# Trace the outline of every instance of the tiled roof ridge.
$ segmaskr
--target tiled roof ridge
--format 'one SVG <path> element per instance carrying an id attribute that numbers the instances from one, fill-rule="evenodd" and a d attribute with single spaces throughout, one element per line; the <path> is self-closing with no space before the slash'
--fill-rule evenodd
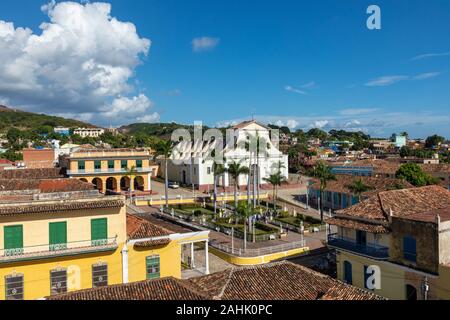
<path id="1" fill-rule="evenodd" d="M 317 275 L 323 278 L 332 278 L 324 274 L 303 266 L 291 262 L 289 261 L 284 260 L 280 261 L 276 261 L 264 264 L 255 265 L 239 266 L 235 266 L 232 268 L 234 273 L 234 271 L 246 270 L 250 270 L 265 269 L 273 267 L 287 265 L 296 267 L 296 268 L 309 273 L 312 274 Z"/>
<path id="2" fill-rule="evenodd" d="M 231 281 L 232 277 L 233 274 L 237 267 L 235 266 L 234 266 L 228 270 L 229 274 L 228 273 L 227 279 L 225 283 L 221 289 L 219 294 L 215 296 L 214 297 L 215 300 L 222 300 L 222 298 L 224 294 L 226 289 Z"/>
<path id="3" fill-rule="evenodd" d="M 216 297 L 212 297 L 208 292 L 204 290 L 199 286 L 192 282 L 187 279 L 188 280 L 183 280 L 172 277 L 175 282 L 176 282 L 182 286 L 186 289 L 194 293 L 204 297 L 208 300 L 212 300 Z"/>
<path id="4" fill-rule="evenodd" d="M 381 198 L 381 193 L 383 193 L 384 192 L 379 192 L 376 196 L 380 206 L 382 212 L 387 222 L 388 221 L 389 223 L 390 219 L 390 214 L 391 210 L 387 211 L 386 210 L 384 207 L 383 202 Z M 393 191 L 400 191 L 398 190 L 390 190 Z M 403 190 L 402 188 L 401 190 Z"/>
<path id="5" fill-rule="evenodd" d="M 118 198 L 110 199 L 107 197 L 102 198 L 94 198 L 87 200 L 88 199 L 72 200 L 66 200 L 34 202 L 28 201 L 25 203 L 14 203 L 0 204 L 0 215 L 8 215 L 34 213 L 48 213 L 66 211 L 75 211 L 79 210 L 104 208 L 121 207 L 124 205 L 124 201 Z"/>
<path id="6" fill-rule="evenodd" d="M 361 294 L 368 295 L 372 295 L 378 300 L 388 300 L 388 299 L 384 297 L 368 291 L 356 286 L 350 285 L 338 279 L 332 278 L 330 279 L 336 284 L 338 284 L 346 288 L 348 288 L 357 292 Z M 336 288 L 335 286 L 332 286 L 317 299 L 321 300 L 325 297 L 331 292 L 332 292 L 337 289 Z"/>
<path id="7" fill-rule="evenodd" d="M 161 278 L 148 280 L 144 280 L 135 282 L 121 283 L 111 285 L 85 289 L 76 291 L 73 293 L 80 294 L 87 292 L 94 293 L 101 291 L 108 290 L 112 291 L 117 288 L 125 288 L 132 287 L 149 282 L 159 282 L 172 281 L 183 286 L 185 288 L 191 291 L 194 291 L 194 287 L 190 288 L 181 280 L 177 279 L 171 275 L 167 277 Z M 67 296 L 70 292 L 52 296 L 51 295 L 51 300 L 58 300 L 58 297 L 62 297 Z M 206 296 L 204 292 L 197 290 L 196 294 L 197 293 L 203 296 Z"/>
<path id="8" fill-rule="evenodd" d="M 423 190 L 429 190 L 442 191 L 447 189 L 437 185 L 428 185 L 426 186 L 418 187 L 406 189 L 391 190 L 380 192 L 377 195 L 379 199 L 382 211 L 387 218 L 388 219 L 390 218 L 391 210 L 393 208 L 387 208 L 382 199 L 382 197 L 386 194 L 398 193 L 409 194 L 413 194 L 419 192 Z M 395 215 L 395 211 L 392 210 L 393 215 Z"/>

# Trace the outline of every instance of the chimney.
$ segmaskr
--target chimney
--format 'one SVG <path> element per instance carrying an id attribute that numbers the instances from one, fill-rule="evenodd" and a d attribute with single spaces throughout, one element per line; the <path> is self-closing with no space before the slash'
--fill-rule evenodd
<path id="1" fill-rule="evenodd" d="M 394 214 L 393 210 L 390 208 L 389 211 L 389 222 L 392 223 L 392 218 Z"/>

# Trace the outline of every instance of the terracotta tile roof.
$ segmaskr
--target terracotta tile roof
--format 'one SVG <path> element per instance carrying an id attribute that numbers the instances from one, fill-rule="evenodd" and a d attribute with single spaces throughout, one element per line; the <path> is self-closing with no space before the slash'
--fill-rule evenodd
<path id="1" fill-rule="evenodd" d="M 356 290 L 352 287 L 330 277 L 301 266 L 285 261 L 256 266 L 248 267 L 233 267 L 232 269 L 207 276 L 188 280 L 197 285 L 214 296 L 215 299 L 226 300 L 316 300 L 324 297 L 339 299 L 367 300 L 382 299 L 376 295 L 362 290 Z M 332 289 L 337 287 L 337 290 L 329 291 Z"/>
<path id="2" fill-rule="evenodd" d="M 351 194 L 352 193 L 349 187 L 355 180 L 362 180 L 365 185 L 369 186 L 372 189 L 362 194 L 368 196 L 369 196 L 378 192 L 401 188 L 413 188 L 414 186 L 408 182 L 397 179 L 384 178 L 368 177 L 359 177 L 348 175 L 336 175 L 336 180 L 332 180 L 327 182 L 327 186 L 326 191 L 336 192 L 343 193 Z M 310 185 L 314 189 L 320 189 L 320 182 L 316 180 L 314 184 Z"/>
<path id="3" fill-rule="evenodd" d="M 321 299 L 334 300 L 380 300 L 385 299 L 372 293 L 356 288 L 307 268 L 285 261 L 256 266 L 248 267 L 237 267 L 207 276 L 185 280 L 180 280 L 172 278 L 165 278 L 84 290 L 61 295 L 48 297 L 49 300 L 214 300 L 317 300 Z"/>
<path id="4" fill-rule="evenodd" d="M 384 224 L 377 224 L 369 223 L 353 220 L 342 218 L 337 217 L 333 218 L 330 218 L 325 221 L 330 225 L 334 225 L 343 227 L 357 230 L 364 231 L 376 234 L 380 234 L 387 233 L 389 232 L 389 228 Z"/>
<path id="5" fill-rule="evenodd" d="M 448 208 L 432 210 L 427 212 L 414 214 L 404 217 L 404 219 L 427 222 L 436 222 L 436 221 L 438 214 L 441 222 L 450 221 L 450 207 Z"/>
<path id="6" fill-rule="evenodd" d="M 39 180 L 39 188 L 42 193 L 64 192 L 75 191 L 95 190 L 94 184 L 84 182 L 77 179 L 55 179 L 51 180 Z"/>
<path id="7" fill-rule="evenodd" d="M 168 236 L 174 233 L 164 228 L 151 223 L 144 219 L 133 215 L 127 214 L 126 222 L 127 224 L 127 235 L 129 240 L 147 239 L 157 237 L 164 237 Z M 135 243 L 135 247 L 148 247 L 160 245 L 165 245 L 170 243 L 170 239 L 166 238 L 167 239 L 155 239 L 155 240 L 139 242 Z"/>
<path id="8" fill-rule="evenodd" d="M 439 186 L 428 186 L 424 187 L 381 192 L 360 203 L 345 209 L 336 212 L 336 217 L 360 220 L 365 220 L 368 222 L 388 223 L 390 212 L 395 217 L 408 217 L 410 218 L 436 210 L 442 210 L 450 207 L 450 191 Z"/>
<path id="9" fill-rule="evenodd" d="M 138 282 L 126 284 L 122 284 L 96 288 L 73 292 L 61 295 L 53 296 L 46 298 L 49 300 L 208 300 L 211 298 L 206 293 L 199 290 L 188 282 L 170 277 L 171 278 L 165 278 Z"/>
<path id="10" fill-rule="evenodd" d="M 64 168 L 43 168 L 41 169 L 27 169 L 7 170 L 0 172 L 0 179 L 47 179 L 62 178 L 66 177 Z"/>
<path id="11" fill-rule="evenodd" d="M 0 179 L 0 192 L 4 191 L 23 190 L 38 190 L 39 188 L 39 180 L 35 180 L 15 179 Z"/>
<path id="12" fill-rule="evenodd" d="M 450 173 L 450 164 L 421 164 L 422 169 L 426 172 L 429 173 Z"/>
<path id="13" fill-rule="evenodd" d="M 35 190 L 42 193 L 64 192 L 93 190 L 95 189 L 94 185 L 75 179 L 71 179 L 65 178 L 61 179 L 46 179 L 45 180 L 39 179 L 0 179 L 0 192 L 4 191 Z"/>
<path id="14" fill-rule="evenodd" d="M 58 212 L 84 210 L 104 208 L 112 208 L 123 207 L 125 203 L 123 199 L 119 199 L 116 197 L 101 197 L 103 198 L 77 200 L 73 201 L 68 200 L 66 201 L 37 201 L 25 203 L 4 204 L 0 204 L 0 215 L 14 215 L 38 213 L 53 213 Z"/>
<path id="15" fill-rule="evenodd" d="M 337 281 L 336 285 L 332 286 L 319 300 L 347 300 L 345 301 L 352 300 L 387 300 L 384 298 L 370 293 L 360 288 L 354 286 L 350 286 L 344 283 Z"/>

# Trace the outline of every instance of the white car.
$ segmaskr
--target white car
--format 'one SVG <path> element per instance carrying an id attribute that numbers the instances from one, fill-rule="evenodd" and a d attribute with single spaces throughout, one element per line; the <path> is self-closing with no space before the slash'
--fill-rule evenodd
<path id="1" fill-rule="evenodd" d="M 179 189 L 180 187 L 178 183 L 174 182 L 169 182 L 168 187 L 172 189 Z"/>

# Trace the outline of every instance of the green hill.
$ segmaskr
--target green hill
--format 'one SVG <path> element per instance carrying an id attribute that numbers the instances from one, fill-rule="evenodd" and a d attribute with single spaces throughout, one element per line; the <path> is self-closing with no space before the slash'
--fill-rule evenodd
<path id="1" fill-rule="evenodd" d="M 42 126 L 51 126 L 53 127 L 60 126 L 72 128 L 83 127 L 95 127 L 93 125 L 79 121 L 71 119 L 67 119 L 60 117 L 46 115 L 22 111 L 17 109 L 13 109 L 0 105 L 0 132 L 6 132 L 9 128 L 13 127 L 24 130 L 36 129 Z"/>
<path id="2" fill-rule="evenodd" d="M 143 134 L 149 136 L 155 136 L 162 139 L 170 139 L 172 132 L 177 129 L 186 129 L 192 134 L 194 129 L 194 125 L 186 125 L 174 123 L 136 123 L 125 126 L 122 126 L 119 130 L 122 134 L 135 135 Z M 209 128 L 205 127 L 202 129 L 205 130 Z"/>

